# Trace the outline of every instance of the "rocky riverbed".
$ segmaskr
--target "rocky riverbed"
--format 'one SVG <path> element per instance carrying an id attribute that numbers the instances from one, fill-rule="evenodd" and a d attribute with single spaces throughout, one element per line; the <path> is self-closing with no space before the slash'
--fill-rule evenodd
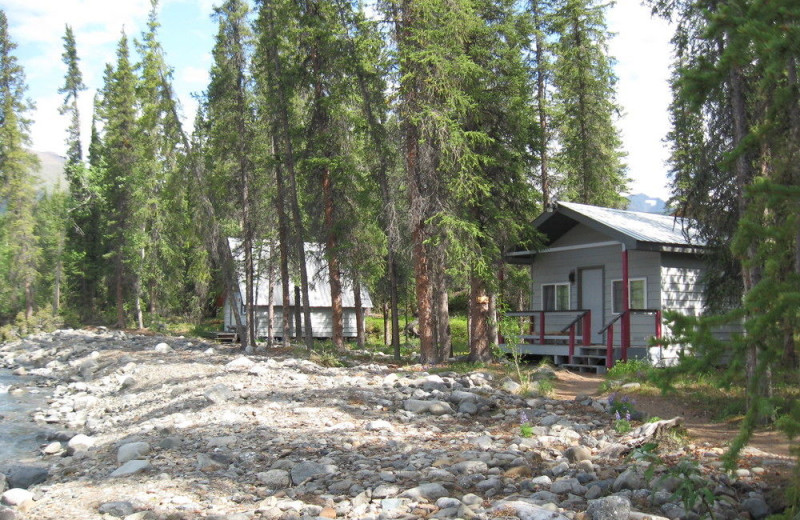
<path id="1" fill-rule="evenodd" d="M 237 349 L 181 338 L 131 335 L 118 331 L 84 331 L 64 330 L 0 346 L 0 365 L 32 376 L 53 393 L 47 407 L 33 413 L 35 421 L 50 428 L 48 438 L 31 460 L 2 462 L 0 519 L 81 519 L 172 520 L 202 518 L 222 520 L 324 518 L 373 519 L 439 518 L 443 519 L 610 520 L 706 517 L 699 500 L 695 510 L 685 510 L 686 489 L 710 492 L 715 519 L 762 518 L 783 508 L 782 497 L 774 485 L 775 475 L 786 471 L 787 462 L 764 453 L 746 459 L 735 474 L 723 473 L 719 459 L 724 447 L 677 447 L 661 456 L 672 463 L 687 455 L 696 461 L 686 479 L 677 478 L 664 466 L 647 458 L 609 456 L 620 443 L 605 401 L 582 396 L 570 401 L 516 395 L 512 383 L 485 373 L 428 373 L 420 366 L 398 369 L 376 362 L 332 369 L 276 352 L 261 351 L 244 356 Z M 520 422 L 523 412 L 531 425 L 531 437 L 520 437 Z M 653 463 L 652 477 L 645 469 Z"/>

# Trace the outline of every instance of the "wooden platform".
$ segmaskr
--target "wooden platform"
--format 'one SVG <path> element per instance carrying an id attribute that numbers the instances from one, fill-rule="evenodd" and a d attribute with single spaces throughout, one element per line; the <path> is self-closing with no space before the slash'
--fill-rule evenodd
<path id="1" fill-rule="evenodd" d="M 215 334 L 215 338 L 217 342 L 222 343 L 238 343 L 239 339 L 238 334 L 235 332 L 222 331 Z"/>
<path id="2" fill-rule="evenodd" d="M 545 344 L 525 343 L 517 346 L 521 354 L 536 356 L 552 356 L 555 365 L 582 373 L 592 373 L 603 374 L 607 372 L 606 361 L 606 345 L 576 345 L 572 361 L 569 361 L 569 346 L 565 344 Z M 500 348 L 509 353 L 511 348 L 507 348 L 505 344 L 501 344 Z M 618 349 L 615 349 L 615 354 L 618 354 Z M 534 337 L 528 337 L 529 341 Z"/>

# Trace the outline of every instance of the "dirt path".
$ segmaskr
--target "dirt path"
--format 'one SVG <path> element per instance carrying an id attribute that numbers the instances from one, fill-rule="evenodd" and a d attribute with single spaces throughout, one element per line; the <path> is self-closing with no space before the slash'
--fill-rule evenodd
<path id="1" fill-rule="evenodd" d="M 694 443 L 700 445 L 707 443 L 713 446 L 726 447 L 739 431 L 739 422 L 716 422 L 712 421 L 710 412 L 678 401 L 670 397 L 633 394 L 632 398 L 635 402 L 635 408 L 649 416 L 656 416 L 667 419 L 682 415 L 687 432 Z M 598 387 L 604 381 L 603 376 L 590 374 L 580 374 L 558 369 L 555 390 L 557 399 L 572 400 L 578 395 L 599 396 Z M 784 434 L 770 430 L 756 431 L 748 446 L 770 454 L 786 457 L 790 456 L 789 443 Z"/>

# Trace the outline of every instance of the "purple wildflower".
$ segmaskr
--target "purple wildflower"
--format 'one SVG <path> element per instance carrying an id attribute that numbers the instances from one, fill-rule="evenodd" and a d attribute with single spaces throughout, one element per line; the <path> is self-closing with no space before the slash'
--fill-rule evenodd
<path id="1" fill-rule="evenodd" d="M 631 414 L 629 410 L 627 410 L 626 413 L 626 420 L 629 421 L 631 420 Z"/>
<path id="2" fill-rule="evenodd" d="M 527 424 L 529 421 L 528 417 L 525 411 L 521 411 L 520 414 L 520 420 L 521 424 Z"/>
<path id="3" fill-rule="evenodd" d="M 615 418 L 618 422 L 621 419 L 619 411 L 617 410 L 615 413 Z"/>

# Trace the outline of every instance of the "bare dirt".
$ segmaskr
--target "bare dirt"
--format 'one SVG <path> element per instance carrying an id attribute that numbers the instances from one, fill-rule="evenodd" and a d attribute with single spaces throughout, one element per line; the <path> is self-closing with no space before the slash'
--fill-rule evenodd
<path id="1" fill-rule="evenodd" d="M 634 391 L 629 394 L 635 402 L 635 408 L 649 417 L 657 416 L 667 420 L 677 416 L 683 417 L 685 426 L 690 442 L 700 445 L 727 447 L 739 432 L 740 421 L 719 422 L 712 420 L 713 414 L 711 410 L 678 401 L 675 397 L 638 393 Z M 580 374 L 558 369 L 555 387 L 556 398 L 564 400 L 572 400 L 578 395 L 585 395 L 595 397 L 600 396 L 599 387 L 604 380 L 603 376 L 592 374 Z M 758 453 L 756 450 L 781 457 L 790 457 L 790 443 L 783 433 L 772 430 L 758 430 L 750 441 L 748 453 Z"/>

